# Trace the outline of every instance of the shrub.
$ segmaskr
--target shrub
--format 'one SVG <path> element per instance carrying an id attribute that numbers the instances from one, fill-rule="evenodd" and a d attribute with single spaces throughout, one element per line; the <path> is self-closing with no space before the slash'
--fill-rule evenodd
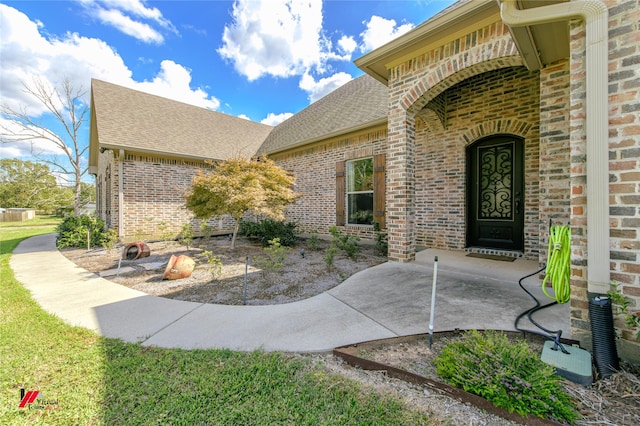
<path id="1" fill-rule="evenodd" d="M 329 231 L 333 237 L 332 245 L 344 251 L 347 256 L 351 259 L 355 259 L 360 250 L 357 242 L 361 239 L 357 236 L 351 235 L 342 235 L 341 231 L 335 226 L 329 227 Z"/>
<path id="2" fill-rule="evenodd" d="M 268 242 L 269 246 L 264 248 L 263 251 L 266 255 L 266 257 L 257 257 L 255 260 L 256 264 L 265 272 L 270 273 L 281 271 L 284 267 L 285 262 L 290 249 L 289 247 L 282 246 L 278 238 L 274 238 Z"/>
<path id="3" fill-rule="evenodd" d="M 310 250 L 317 251 L 320 249 L 320 243 L 319 238 L 316 232 L 313 232 L 309 238 L 307 240 L 307 245 Z"/>
<path id="4" fill-rule="evenodd" d="M 271 219 L 263 219 L 258 222 L 242 221 L 241 220 L 239 232 L 242 235 L 249 237 L 254 237 L 259 238 L 263 246 L 267 246 L 271 240 L 278 238 L 281 246 L 291 246 L 297 240 L 296 229 L 297 225 L 293 222 L 276 221 Z"/>
<path id="5" fill-rule="evenodd" d="M 173 239 L 173 234 L 171 230 L 170 231 L 168 225 L 165 221 L 161 221 L 158 225 L 158 229 L 160 233 L 160 237 L 161 241 L 165 242 L 169 241 Z"/>
<path id="6" fill-rule="evenodd" d="M 222 276 L 223 268 L 223 264 L 221 260 L 217 257 L 210 251 L 207 250 L 202 252 L 202 254 L 205 258 L 207 262 L 207 266 L 213 280 L 218 280 Z"/>
<path id="7" fill-rule="evenodd" d="M 182 226 L 180 234 L 179 239 L 180 244 L 184 245 L 188 248 L 186 249 L 189 250 L 194 237 L 194 233 L 190 223 L 186 223 Z"/>
<path id="8" fill-rule="evenodd" d="M 119 237 L 117 231 L 114 229 L 109 229 L 105 232 L 102 245 L 106 250 L 111 251 L 119 241 Z"/>
<path id="9" fill-rule="evenodd" d="M 561 390 L 560 377 L 556 375 L 553 367 L 541 361 L 526 342 L 511 342 L 504 333 L 471 331 L 466 333 L 461 340 L 447 345 L 434 361 L 437 373 L 452 385 L 482 397 L 499 407 L 504 408 L 511 412 L 515 411 L 523 416 L 532 415 L 572 422 L 576 420 L 578 415 L 568 395 Z"/>
<path id="10" fill-rule="evenodd" d="M 104 222 L 100 219 L 90 215 L 75 216 L 71 215 L 64 218 L 62 222 L 58 225 L 56 230 L 58 234 L 56 244 L 58 248 L 71 247 L 95 247 L 103 244 L 105 239 Z"/>
<path id="11" fill-rule="evenodd" d="M 212 237 L 213 230 L 205 220 L 201 220 L 200 227 L 201 235 L 204 239 L 208 240 Z"/>
<path id="12" fill-rule="evenodd" d="M 324 259 L 328 271 L 331 271 L 332 268 L 335 255 L 338 250 L 338 249 L 335 245 L 331 245 L 327 250 L 325 255 L 323 259 Z"/>
<path id="13" fill-rule="evenodd" d="M 614 315 L 621 315 L 624 319 L 625 325 L 631 328 L 635 328 L 636 332 L 635 336 L 636 340 L 640 340 L 640 312 L 634 312 L 629 310 L 629 306 L 631 306 L 631 299 L 625 295 L 622 294 L 618 283 L 612 283 L 611 288 L 607 293 L 612 302 L 613 312 Z"/>
<path id="14" fill-rule="evenodd" d="M 375 247 L 376 251 L 379 256 L 388 256 L 388 234 L 381 232 L 380 224 L 377 222 L 373 222 L 373 229 L 376 234 L 376 238 Z"/>

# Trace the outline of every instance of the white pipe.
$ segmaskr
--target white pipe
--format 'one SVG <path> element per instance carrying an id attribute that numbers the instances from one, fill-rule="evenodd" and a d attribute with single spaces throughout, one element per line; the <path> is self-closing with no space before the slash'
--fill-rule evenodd
<path id="1" fill-rule="evenodd" d="M 524 10 L 517 9 L 515 0 L 504 0 L 501 5 L 501 18 L 506 25 L 516 27 L 562 21 L 574 18 L 582 18 L 586 25 L 586 114 L 585 125 L 586 129 L 587 217 L 587 273 L 588 291 L 596 293 L 606 293 L 610 288 L 609 244 L 608 135 L 608 8 L 599 0 L 578 0 Z"/>

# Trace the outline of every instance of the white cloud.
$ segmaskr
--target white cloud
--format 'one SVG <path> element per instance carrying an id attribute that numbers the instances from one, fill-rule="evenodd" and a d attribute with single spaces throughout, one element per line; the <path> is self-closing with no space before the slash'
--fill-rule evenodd
<path id="1" fill-rule="evenodd" d="M 148 82 L 135 83 L 128 85 L 136 89 L 186 103 L 196 105 L 210 109 L 215 110 L 220 107 L 220 103 L 218 99 L 208 95 L 205 91 L 200 88 L 193 90 L 190 89 L 191 77 L 190 70 L 170 60 L 165 60 L 161 62 L 161 69 L 159 73 L 152 81 Z"/>
<path id="2" fill-rule="evenodd" d="M 340 72 L 329 77 L 323 78 L 316 81 L 311 75 L 306 74 L 300 79 L 299 87 L 303 90 L 307 92 L 310 103 L 312 103 L 338 88 L 353 79 L 353 77 L 347 73 Z"/>
<path id="3" fill-rule="evenodd" d="M 340 52 L 351 57 L 352 53 L 357 49 L 357 43 L 352 36 L 343 36 L 338 40 L 338 45 Z"/>
<path id="4" fill-rule="evenodd" d="M 287 113 L 283 113 L 277 114 L 273 113 L 269 113 L 266 118 L 260 121 L 263 125 L 264 124 L 272 126 L 275 126 L 286 120 L 295 114 L 288 112 Z"/>
<path id="5" fill-rule="evenodd" d="M 159 9 L 147 7 L 144 1 L 136 0 L 80 0 L 80 3 L 88 14 L 107 26 L 110 26 L 145 43 L 152 43 L 159 44 L 163 43 L 164 38 L 160 31 L 152 26 L 158 26 L 162 29 L 177 33 L 177 31 L 171 22 L 163 17 Z"/>
<path id="6" fill-rule="evenodd" d="M 124 15 L 121 11 L 113 9 L 109 10 L 103 9 L 98 10 L 96 15 L 101 22 L 112 26 L 122 32 L 146 43 L 162 44 L 164 41 L 164 37 L 157 31 L 153 29 L 150 25 L 141 22 L 135 21 L 129 17 Z"/>
<path id="7" fill-rule="evenodd" d="M 233 23 L 225 26 L 223 37 L 223 46 L 217 50 L 222 57 L 231 61 L 238 72 L 252 81 L 266 75 L 277 77 L 286 77 L 303 74 L 312 68 L 321 69 L 327 53 L 325 43 L 321 35 L 323 18 L 321 0 L 296 1 L 290 0 L 274 2 L 269 0 L 235 0 L 233 8 Z"/>
<path id="8" fill-rule="evenodd" d="M 412 29 L 415 25 L 408 23 L 398 26 L 395 20 L 391 19 L 387 19 L 373 15 L 369 21 L 362 22 L 366 25 L 366 29 L 359 35 L 362 37 L 363 43 L 360 48 L 361 52 L 367 52 L 383 45 L 398 37 Z"/>
<path id="9" fill-rule="evenodd" d="M 91 78 L 100 79 L 206 108 L 215 109 L 219 108 L 219 101 L 205 92 L 202 88 L 192 89 L 190 70 L 172 61 L 163 61 L 156 77 L 147 82 L 137 83 L 132 78 L 132 72 L 113 48 L 100 39 L 83 37 L 75 33 L 68 33 L 60 37 L 45 37 L 42 23 L 31 21 L 24 13 L 0 3 L 0 55 L 2 62 L 0 69 L 0 98 L 3 103 L 16 110 L 26 107 L 30 116 L 37 117 L 46 111 L 41 104 L 23 91 L 23 82 L 29 84 L 36 77 L 49 85 L 58 86 L 65 78 L 69 79 L 75 89 L 83 88 L 87 92 L 84 100 L 88 103 Z"/>

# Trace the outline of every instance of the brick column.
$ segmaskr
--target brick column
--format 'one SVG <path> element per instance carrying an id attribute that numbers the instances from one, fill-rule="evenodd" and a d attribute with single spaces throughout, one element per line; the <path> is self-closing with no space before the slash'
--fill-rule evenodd
<path id="1" fill-rule="evenodd" d="M 401 262 L 409 262 L 415 260 L 415 209 L 414 204 L 415 192 L 415 117 L 400 107 L 390 109 L 388 120 L 388 136 L 387 173 L 386 177 L 387 185 L 386 195 L 387 215 L 387 228 L 389 239 L 389 260 Z"/>

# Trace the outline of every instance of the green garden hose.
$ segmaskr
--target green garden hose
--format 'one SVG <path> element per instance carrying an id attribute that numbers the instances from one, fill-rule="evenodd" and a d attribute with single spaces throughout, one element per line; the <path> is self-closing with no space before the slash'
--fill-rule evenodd
<path id="1" fill-rule="evenodd" d="M 542 290 L 547 297 L 556 301 L 561 304 L 567 303 L 570 299 L 571 292 L 570 287 L 571 247 L 570 249 L 571 233 L 569 226 L 551 226 L 550 231 L 548 259 L 545 276 L 542 285 Z M 547 289 L 547 282 L 550 282 L 554 295 L 550 295 Z"/>

